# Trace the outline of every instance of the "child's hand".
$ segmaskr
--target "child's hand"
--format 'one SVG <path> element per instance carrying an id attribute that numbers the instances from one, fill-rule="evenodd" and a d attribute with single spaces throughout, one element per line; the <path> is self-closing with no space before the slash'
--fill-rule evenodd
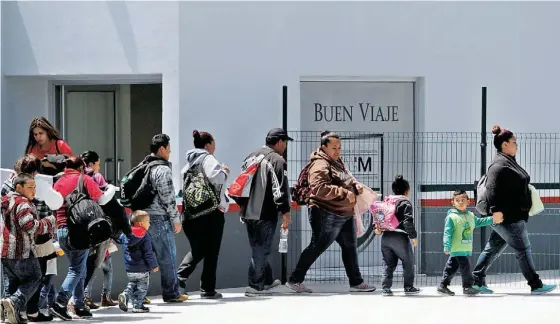
<path id="1" fill-rule="evenodd" d="M 449 251 L 445 251 L 443 252 L 447 255 L 449 255 Z"/>
<path id="2" fill-rule="evenodd" d="M 417 239 L 412 239 L 412 244 L 415 248 L 416 247 L 418 242 L 417 243 Z"/>
<path id="3" fill-rule="evenodd" d="M 377 235 L 381 235 L 382 233 L 382 231 L 380 229 L 376 228 L 375 231 L 376 236 Z"/>
<path id="4" fill-rule="evenodd" d="M 159 267 L 157 267 L 153 269 L 153 272 L 159 272 Z"/>

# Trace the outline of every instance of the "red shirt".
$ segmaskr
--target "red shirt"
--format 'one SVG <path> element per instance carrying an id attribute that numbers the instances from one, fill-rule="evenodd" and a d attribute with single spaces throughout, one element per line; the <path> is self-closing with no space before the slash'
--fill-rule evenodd
<path id="1" fill-rule="evenodd" d="M 78 183 L 79 176 L 83 175 L 82 180 L 83 178 L 84 189 L 89 195 L 92 200 L 97 201 L 103 194 L 98 185 L 94 182 L 92 178 L 73 169 L 67 169 L 58 181 L 54 184 L 53 189 L 61 194 L 65 198 L 75 189 Z M 66 208 L 65 204 L 56 212 L 56 224 L 57 228 L 66 227 L 67 216 L 66 213 Z"/>
<path id="2" fill-rule="evenodd" d="M 45 151 L 41 150 L 38 144 L 36 144 L 26 153 L 30 153 L 36 156 L 40 159 L 43 159 L 45 155 L 50 154 L 65 154 L 73 157 L 73 153 L 69 145 L 63 140 L 55 140 L 57 141 L 52 140 L 49 148 Z M 58 151 L 56 150 L 58 145 Z"/>

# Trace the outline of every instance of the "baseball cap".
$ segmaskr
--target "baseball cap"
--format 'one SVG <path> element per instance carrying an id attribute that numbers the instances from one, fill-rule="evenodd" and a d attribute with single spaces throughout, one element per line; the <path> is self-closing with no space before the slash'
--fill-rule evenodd
<path id="1" fill-rule="evenodd" d="M 281 128 L 273 128 L 268 132 L 267 137 L 279 138 L 283 140 L 292 141 L 294 140 L 290 137 L 288 136 L 287 131 Z"/>

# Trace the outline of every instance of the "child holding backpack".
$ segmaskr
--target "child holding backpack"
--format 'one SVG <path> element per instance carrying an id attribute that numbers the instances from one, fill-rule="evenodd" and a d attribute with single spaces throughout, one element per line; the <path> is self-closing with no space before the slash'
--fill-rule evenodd
<path id="1" fill-rule="evenodd" d="M 380 202 L 376 202 L 372 205 L 371 210 L 376 226 L 376 235 L 382 234 L 381 246 L 383 261 L 383 270 L 382 292 L 383 296 L 392 296 L 393 293 L 391 289 L 393 281 L 393 275 L 399 260 L 401 260 L 404 277 L 404 285 L 405 295 L 414 295 L 420 293 L 420 289 L 414 287 L 414 257 L 412 249 L 412 245 L 417 246 L 417 234 L 414 223 L 413 212 L 413 208 L 408 198 L 410 187 L 408 181 L 404 179 L 402 175 L 396 175 L 394 182 L 392 184 L 393 195 L 386 197 L 384 201 Z M 410 238 L 413 241 L 411 246 Z"/>

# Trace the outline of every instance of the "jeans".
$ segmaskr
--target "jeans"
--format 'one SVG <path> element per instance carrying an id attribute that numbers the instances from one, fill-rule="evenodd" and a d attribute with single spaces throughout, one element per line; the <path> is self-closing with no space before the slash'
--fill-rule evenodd
<path id="1" fill-rule="evenodd" d="M 111 240 L 106 240 L 90 250 L 86 263 L 86 272 L 84 284 L 84 288 L 90 286 L 90 282 L 95 274 L 95 270 L 101 267 L 105 260 L 105 256 Z"/>
<path id="2" fill-rule="evenodd" d="M 57 299 L 56 302 L 63 306 L 67 306 L 69 299 L 73 296 L 76 309 L 82 309 L 85 307 L 83 299 L 84 299 L 84 284 L 86 273 L 86 263 L 89 249 L 83 250 L 74 250 L 69 247 L 68 242 L 68 228 L 62 228 L 57 230 L 57 235 L 61 249 L 63 250 L 69 261 L 69 267 L 68 272 L 57 295 Z"/>
<path id="3" fill-rule="evenodd" d="M 48 285 L 43 285 L 41 288 L 39 305 L 39 309 L 46 309 L 51 308 L 54 304 L 56 296 L 56 291 L 54 287 L 53 278 L 54 280 L 54 275 L 48 275 L 44 277 L 49 277 L 48 280 Z"/>
<path id="4" fill-rule="evenodd" d="M 149 271 L 144 273 L 127 273 L 127 275 L 129 282 L 124 292 L 127 297 L 127 299 L 130 298 L 132 302 L 133 308 L 137 309 L 141 308 L 144 304 L 144 299 L 147 294 L 149 286 Z"/>
<path id="5" fill-rule="evenodd" d="M 20 259 L 16 260 L 12 259 L 2 259 L 1 262 L 9 282 L 10 298 L 14 304 L 16 311 L 24 311 L 29 300 L 38 288 L 41 282 L 41 271 L 39 261 L 34 257 L 26 259 Z"/>
<path id="6" fill-rule="evenodd" d="M 462 287 L 465 289 L 472 288 L 474 281 L 470 266 L 469 256 L 450 256 L 443 271 L 443 275 L 442 280 L 440 286 L 446 287 L 450 285 L 452 280 L 456 274 L 459 269 L 462 277 Z"/>
<path id="7" fill-rule="evenodd" d="M 493 230 L 485 247 L 479 257 L 473 272 L 475 284 L 479 286 L 486 285 L 485 277 L 487 271 L 500 254 L 506 249 L 507 245 L 511 246 L 514 250 L 521 270 L 530 287 L 533 289 L 542 288 L 542 282 L 537 274 L 532 256 L 531 245 L 529 239 L 525 220 L 512 223 L 504 223 L 491 226 Z"/>
<path id="8" fill-rule="evenodd" d="M 177 276 L 176 257 L 176 248 L 173 227 L 167 215 L 150 215 L 150 219 L 151 225 L 148 231 L 151 234 L 153 249 L 159 266 L 161 278 L 162 296 L 164 301 L 172 300 L 180 296 Z"/>
<path id="9" fill-rule="evenodd" d="M 109 294 L 111 291 L 113 275 L 111 255 L 108 255 L 101 265 L 101 268 L 103 272 L 103 285 L 102 294 Z M 90 281 L 86 287 L 84 293 L 85 297 L 91 297 L 91 286 L 94 281 L 95 277 L 95 272 L 91 277 Z M 94 267 L 93 271 L 97 270 Z"/>
<path id="10" fill-rule="evenodd" d="M 28 301 L 27 306 L 27 310 L 28 314 L 34 314 L 38 312 L 40 308 L 41 300 L 41 292 L 43 287 L 51 284 L 52 275 L 46 276 L 47 266 L 47 260 L 44 258 L 38 258 L 39 263 L 41 271 L 41 278 L 40 285 L 33 295 Z"/>
<path id="11" fill-rule="evenodd" d="M 265 220 L 245 220 L 248 237 L 252 252 L 248 273 L 248 278 L 249 286 L 259 291 L 265 290 L 265 286 L 271 285 L 274 281 L 271 267 L 268 261 L 268 257 L 271 251 L 271 247 L 277 225 L 277 221 Z"/>
<path id="12" fill-rule="evenodd" d="M 9 287 L 9 282 L 8 278 L 5 273 L 3 266 L 2 267 L 2 289 L 1 294 L 2 298 L 6 298 L 10 295 L 8 293 Z"/>
<path id="13" fill-rule="evenodd" d="M 353 216 L 338 216 L 316 207 L 311 207 L 309 210 L 309 219 L 312 231 L 312 235 L 310 244 L 301 254 L 295 269 L 291 275 L 289 281 L 293 283 L 300 283 L 304 281 L 306 273 L 323 252 L 327 250 L 335 241 L 340 245 L 342 252 L 342 258 L 348 279 L 351 286 L 357 286 L 363 283 L 363 281 L 358 264 L 357 251 L 357 240 L 354 220 Z"/>
<path id="14" fill-rule="evenodd" d="M 189 220 L 183 222 L 183 230 L 189 241 L 192 250 L 185 256 L 181 264 L 179 265 L 177 274 L 181 284 L 185 282 L 194 271 L 197 265 L 200 261 L 204 260 L 200 286 L 202 292 L 214 292 L 216 284 L 216 275 L 219 253 L 221 245 L 225 221 L 224 212 L 217 210 L 208 215 L 205 215 L 195 219 Z"/>
<path id="15" fill-rule="evenodd" d="M 414 281 L 414 256 L 409 238 L 406 234 L 397 232 L 386 232 L 382 234 L 381 243 L 381 249 L 383 261 L 383 273 L 382 288 L 391 288 L 393 283 L 393 275 L 399 260 L 401 260 L 403 270 L 404 282 L 404 288 L 409 288 L 413 287 Z"/>

